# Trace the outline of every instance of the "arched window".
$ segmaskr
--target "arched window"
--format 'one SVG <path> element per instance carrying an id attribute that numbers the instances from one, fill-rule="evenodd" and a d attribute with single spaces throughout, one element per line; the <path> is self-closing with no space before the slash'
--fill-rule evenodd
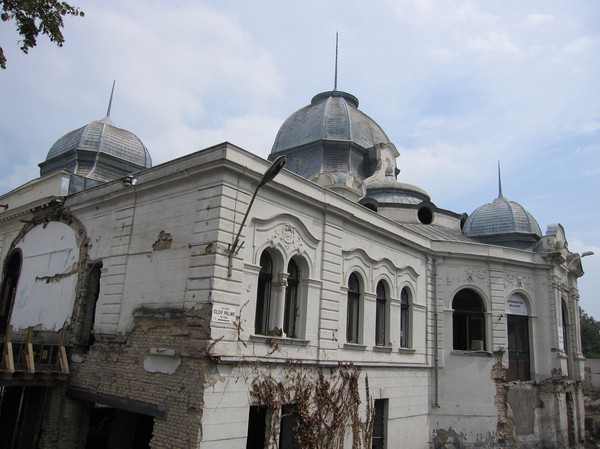
<path id="1" fill-rule="evenodd" d="M 0 335 L 5 335 L 10 321 L 10 317 L 15 296 L 18 282 L 21 270 L 22 258 L 20 250 L 15 250 L 11 255 L 8 262 L 5 276 L 0 291 Z"/>
<path id="2" fill-rule="evenodd" d="M 297 337 L 297 324 L 299 313 L 298 290 L 300 275 L 298 266 L 294 260 L 290 260 L 288 267 L 288 274 L 285 300 L 284 321 L 284 332 L 287 337 L 293 338 Z"/>
<path id="3" fill-rule="evenodd" d="M 409 348 L 409 324 L 410 326 L 409 317 L 409 292 L 406 287 L 402 289 L 400 298 L 401 302 L 400 319 L 400 347 L 405 348 Z"/>
<path id="4" fill-rule="evenodd" d="M 569 353 L 569 331 L 568 333 L 569 325 L 569 316 L 567 306 L 565 300 L 561 298 L 561 307 L 562 327 L 561 332 L 563 333 L 559 336 L 562 337 L 562 345 L 561 349 L 567 354 Z"/>
<path id="5" fill-rule="evenodd" d="M 261 267 L 258 280 L 257 293 L 257 299 L 255 321 L 255 333 L 258 334 L 265 335 L 269 333 L 269 323 L 271 303 L 271 285 L 273 277 L 273 266 L 272 259 L 266 250 L 261 254 L 260 263 Z"/>
<path id="6" fill-rule="evenodd" d="M 384 346 L 386 343 L 386 319 L 387 299 L 386 286 L 384 282 L 380 281 L 377 285 L 376 294 L 376 312 L 375 335 L 375 342 L 377 346 Z"/>
<path id="7" fill-rule="evenodd" d="M 470 351 L 485 350 L 485 320 L 483 302 L 479 295 L 471 289 L 465 289 L 458 292 L 453 300 L 452 306 L 454 310 L 453 315 L 453 348 L 457 350 L 465 350 Z"/>
<path id="8" fill-rule="evenodd" d="M 346 337 L 348 342 L 353 343 L 359 343 L 359 323 L 360 301 L 360 284 L 358 276 L 354 273 L 350 275 L 348 282 L 347 320 L 347 333 Z"/>

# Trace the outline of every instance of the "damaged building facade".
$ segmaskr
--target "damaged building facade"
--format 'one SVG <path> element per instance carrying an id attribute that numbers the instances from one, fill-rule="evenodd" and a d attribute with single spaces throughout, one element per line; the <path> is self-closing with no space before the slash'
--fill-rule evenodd
<path id="1" fill-rule="evenodd" d="M 115 126 L 109 116 L 60 137 L 40 166 L 42 176 L 0 197 L 0 257 L 2 272 L 0 298 L 0 446 L 10 448 L 286 448 L 300 447 L 297 438 L 320 438 L 313 430 L 315 421 L 350 447 L 471 448 L 581 448 L 584 429 L 577 279 L 583 274 L 580 255 L 569 251 L 563 226 L 550 224 L 544 234 L 532 214 L 502 194 L 467 216 L 437 207 L 424 189 L 398 181 L 397 149 L 377 123 L 358 109 L 358 99 L 338 90 L 322 93 L 283 122 L 268 159 L 286 167 L 272 181 L 262 184 L 271 163 L 227 142 L 153 167 L 149 152 L 136 136 Z M 313 404 L 331 412 L 315 420 Z"/>

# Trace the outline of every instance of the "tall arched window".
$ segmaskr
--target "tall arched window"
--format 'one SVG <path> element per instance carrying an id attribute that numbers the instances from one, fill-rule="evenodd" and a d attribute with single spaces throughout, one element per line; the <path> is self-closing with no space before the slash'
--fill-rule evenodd
<path id="1" fill-rule="evenodd" d="M 15 250 L 11 255 L 8 262 L 5 276 L 0 291 L 0 335 L 5 335 L 9 324 L 13 304 L 15 297 L 18 282 L 21 270 L 22 258 L 20 250 Z"/>
<path id="2" fill-rule="evenodd" d="M 564 299 L 561 299 L 561 311 L 562 323 L 561 321 L 562 327 L 562 349 L 565 353 L 569 354 L 569 331 L 568 333 L 569 325 L 569 318 L 567 306 Z"/>
<path id="3" fill-rule="evenodd" d="M 358 276 L 354 273 L 350 275 L 348 282 L 347 320 L 347 333 L 346 337 L 348 342 L 353 343 L 359 343 L 359 324 L 360 302 L 360 285 Z"/>
<path id="4" fill-rule="evenodd" d="M 402 289 L 400 298 L 401 302 L 400 319 L 400 347 L 405 348 L 409 348 L 409 324 L 410 326 L 409 317 L 409 292 L 406 287 Z"/>
<path id="5" fill-rule="evenodd" d="M 287 337 L 293 338 L 297 337 L 297 331 L 296 327 L 299 314 L 298 289 L 300 278 L 299 268 L 294 260 L 290 260 L 288 267 L 288 274 L 285 300 L 284 321 L 284 332 Z"/>
<path id="6" fill-rule="evenodd" d="M 384 346 L 386 343 L 386 319 L 387 299 L 386 286 L 384 282 L 380 281 L 377 285 L 376 294 L 376 312 L 375 335 L 375 342 L 377 346 Z"/>
<path id="7" fill-rule="evenodd" d="M 260 263 L 261 267 L 258 280 L 257 293 L 257 299 L 255 321 L 255 333 L 265 335 L 269 333 L 269 322 L 271 303 L 271 285 L 273 277 L 273 266 L 272 259 L 266 250 L 261 254 Z"/>
<path id="8" fill-rule="evenodd" d="M 470 351 L 485 350 L 485 319 L 483 301 L 477 293 L 469 289 L 463 289 L 457 293 L 453 300 L 452 306 L 454 310 L 453 315 L 453 348 L 457 350 L 465 350 Z"/>

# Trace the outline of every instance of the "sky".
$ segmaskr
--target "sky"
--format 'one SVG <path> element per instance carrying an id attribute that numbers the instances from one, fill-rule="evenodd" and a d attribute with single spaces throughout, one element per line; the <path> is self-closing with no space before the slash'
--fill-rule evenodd
<path id="1" fill-rule="evenodd" d="M 582 260 L 586 274 L 578 281 L 582 308 L 600 321 L 600 57 L 600 1 L 515 0 L 462 1 L 458 0 L 302 0 L 235 0 L 113 0 L 69 2 L 84 9 L 85 17 L 65 19 L 65 45 L 60 49 L 43 37 L 26 56 L 19 51 L 19 36 L 10 22 L 0 22 L 0 43 L 9 62 L 0 75 L 0 195 L 40 175 L 38 166 L 54 142 L 64 134 L 105 116 L 113 82 L 117 80 L 110 116 L 117 126 L 134 132 L 148 147 L 155 165 L 227 141 L 266 158 L 281 124 L 289 115 L 309 103 L 316 93 L 333 89 L 335 76 L 335 34 L 339 33 L 337 88 L 359 97 L 360 109 L 376 121 L 400 151 L 398 180 L 424 188 L 438 207 L 466 214 L 498 197 L 497 163 L 501 163 L 503 195 L 530 210 L 545 233 L 548 224 L 563 224 L 571 251 L 596 253 Z"/>

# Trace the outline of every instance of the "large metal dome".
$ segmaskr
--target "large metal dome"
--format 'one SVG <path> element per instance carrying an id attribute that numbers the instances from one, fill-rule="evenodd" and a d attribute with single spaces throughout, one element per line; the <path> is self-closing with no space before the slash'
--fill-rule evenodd
<path id="1" fill-rule="evenodd" d="M 59 138 L 52 146 L 45 161 L 40 164 L 40 171 L 42 176 L 64 169 L 81 176 L 100 181 L 108 181 L 152 166 L 151 157 L 146 147 L 136 135 L 126 130 L 116 127 L 110 117 L 106 116 L 103 120 L 94 121 Z"/>
<path id="2" fill-rule="evenodd" d="M 312 98 L 311 104 L 304 107 L 291 115 L 280 128 L 271 151 L 272 154 L 320 141 L 333 141 L 352 142 L 364 149 L 368 149 L 382 143 L 389 143 L 388 137 L 379 125 L 372 119 L 358 109 L 358 99 L 349 93 L 334 90 L 321 93 Z"/>

